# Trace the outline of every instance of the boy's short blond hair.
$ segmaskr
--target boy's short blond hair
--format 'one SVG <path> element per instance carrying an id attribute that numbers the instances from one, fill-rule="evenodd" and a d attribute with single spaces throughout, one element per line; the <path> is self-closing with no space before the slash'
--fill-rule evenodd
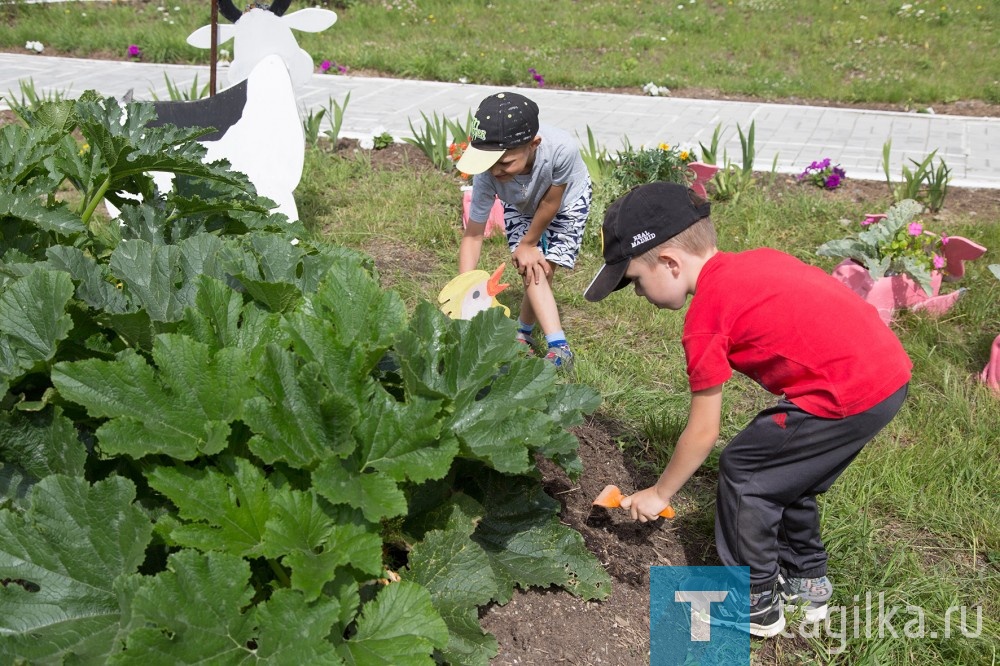
<path id="1" fill-rule="evenodd" d="M 656 260 L 656 252 L 661 248 L 678 248 L 691 255 L 702 257 L 717 247 L 717 237 L 714 225 L 710 217 L 704 217 L 699 220 L 681 232 L 635 258 L 640 259 L 648 264 L 653 264 Z"/>

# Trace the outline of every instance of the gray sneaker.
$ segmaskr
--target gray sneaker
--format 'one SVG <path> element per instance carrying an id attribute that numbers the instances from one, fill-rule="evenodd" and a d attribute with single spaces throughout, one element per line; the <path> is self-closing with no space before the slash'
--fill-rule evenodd
<path id="1" fill-rule="evenodd" d="M 566 373 L 571 372 L 574 359 L 574 355 L 568 345 L 555 345 L 548 348 L 545 358 L 555 366 L 557 370 Z"/>
<path id="2" fill-rule="evenodd" d="M 823 576 L 816 578 L 800 578 L 779 576 L 782 596 L 787 605 L 801 607 L 804 611 L 805 621 L 814 623 L 826 620 L 829 611 L 828 602 L 832 595 L 833 587 L 827 576 Z"/>

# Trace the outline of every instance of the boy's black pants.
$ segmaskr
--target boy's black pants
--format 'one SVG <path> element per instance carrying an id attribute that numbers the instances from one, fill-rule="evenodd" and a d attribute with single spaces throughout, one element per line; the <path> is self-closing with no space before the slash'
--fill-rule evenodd
<path id="1" fill-rule="evenodd" d="M 752 593 L 770 589 L 779 575 L 779 567 L 792 577 L 811 578 L 826 575 L 827 554 L 820 536 L 816 495 L 825 492 L 863 448 L 898 412 L 907 394 L 908 384 L 868 411 L 841 419 L 826 419 L 811 415 L 785 400 L 761 413 L 729 443 L 721 454 L 715 528 L 717 549 L 723 565 L 750 567 Z"/>

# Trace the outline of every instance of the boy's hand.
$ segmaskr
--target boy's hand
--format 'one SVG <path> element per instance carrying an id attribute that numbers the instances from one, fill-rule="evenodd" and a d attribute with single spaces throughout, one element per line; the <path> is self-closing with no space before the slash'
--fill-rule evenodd
<path id="1" fill-rule="evenodd" d="M 537 246 L 527 246 L 522 243 L 512 252 L 512 262 L 524 279 L 526 284 L 532 281 L 538 285 L 542 278 L 547 278 L 551 271 L 549 264 Z"/>
<path id="2" fill-rule="evenodd" d="M 659 514 L 669 505 L 669 498 L 663 500 L 658 493 L 655 486 L 637 492 L 622 499 L 620 507 L 629 511 L 632 519 L 643 523 L 660 518 Z"/>

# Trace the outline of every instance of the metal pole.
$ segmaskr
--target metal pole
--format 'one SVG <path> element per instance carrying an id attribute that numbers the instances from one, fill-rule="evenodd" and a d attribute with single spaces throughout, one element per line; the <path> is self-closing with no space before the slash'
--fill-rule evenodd
<path id="1" fill-rule="evenodd" d="M 210 62 L 210 81 L 209 92 L 210 96 L 214 96 L 216 92 L 216 75 L 218 55 L 218 0 L 211 0 L 211 21 L 210 19 L 211 31 Z"/>

